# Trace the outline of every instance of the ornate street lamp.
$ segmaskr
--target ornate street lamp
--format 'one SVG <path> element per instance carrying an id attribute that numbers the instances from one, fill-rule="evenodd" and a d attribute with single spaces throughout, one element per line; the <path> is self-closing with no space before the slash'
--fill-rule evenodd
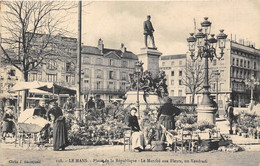
<path id="1" fill-rule="evenodd" d="M 198 29 L 198 32 L 197 32 L 194 37 L 194 33 L 190 33 L 190 36 L 187 40 L 189 47 L 190 55 L 192 60 L 195 61 L 200 57 L 205 59 L 205 63 L 204 68 L 205 72 L 204 83 L 203 88 L 204 88 L 202 101 L 200 105 L 199 105 L 197 109 L 198 115 L 198 121 L 207 121 L 210 123 L 215 124 L 215 119 L 216 107 L 215 109 L 212 102 L 210 99 L 209 85 L 208 80 L 209 82 L 208 71 L 208 59 L 213 60 L 215 56 L 218 60 L 222 58 L 224 54 L 224 50 L 227 36 L 228 35 L 224 34 L 224 30 L 221 29 L 219 35 L 217 35 L 217 39 L 216 40 L 215 35 L 210 33 L 211 29 L 211 23 L 212 22 L 208 21 L 208 17 L 205 17 L 203 22 L 201 24 L 202 29 Z M 221 50 L 220 55 L 220 56 L 216 54 L 217 43 L 220 50 Z M 197 52 L 196 49 L 196 44 L 197 46 Z"/>
<path id="2" fill-rule="evenodd" d="M 141 61 L 137 61 L 135 65 L 136 67 L 137 81 L 137 103 L 138 117 L 140 120 L 140 108 L 139 93 L 139 78 L 142 68 L 143 62 Z"/>
<path id="3" fill-rule="evenodd" d="M 251 95 L 250 100 L 251 106 L 253 103 L 253 92 L 254 88 L 260 84 L 259 80 L 257 79 L 252 75 L 253 76 L 249 79 L 247 79 L 245 80 L 245 84 L 251 91 Z"/>

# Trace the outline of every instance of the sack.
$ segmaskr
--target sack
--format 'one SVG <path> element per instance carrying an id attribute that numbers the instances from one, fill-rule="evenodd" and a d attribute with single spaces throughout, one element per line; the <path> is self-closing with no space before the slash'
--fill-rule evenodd
<path id="1" fill-rule="evenodd" d="M 152 151 L 165 151 L 166 147 L 166 143 L 165 145 L 164 141 L 152 141 L 151 143 L 151 147 Z"/>

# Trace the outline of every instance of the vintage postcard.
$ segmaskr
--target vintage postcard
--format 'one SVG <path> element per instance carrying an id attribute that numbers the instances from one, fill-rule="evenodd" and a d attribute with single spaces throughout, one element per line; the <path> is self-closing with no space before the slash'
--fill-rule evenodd
<path id="1" fill-rule="evenodd" d="M 247 165 L 258 166 L 260 162 L 260 24 L 260 2 L 255 0 L 205 0 L 125 1 L 121 0 L 107 1 L 65 1 L 61 0 L 47 1 L 43 0 L 39 1 L 34 0 L 24 1 L 7 0 L 0 2 L 0 129 L 0 166 L 33 165 L 138 165 L 203 165 L 243 166 Z"/>

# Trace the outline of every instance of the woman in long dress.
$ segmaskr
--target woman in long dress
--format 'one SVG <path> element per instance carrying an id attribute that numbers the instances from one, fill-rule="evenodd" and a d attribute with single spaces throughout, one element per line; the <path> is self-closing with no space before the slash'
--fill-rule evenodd
<path id="1" fill-rule="evenodd" d="M 48 112 L 48 117 L 50 120 L 52 116 L 53 124 L 53 145 L 54 151 L 57 151 L 61 149 L 61 150 L 65 150 L 65 146 L 66 148 L 68 145 L 68 137 L 66 128 L 65 119 L 63 116 L 63 114 L 61 108 L 58 107 L 54 99 L 50 103 L 50 108 Z"/>
<path id="2" fill-rule="evenodd" d="M 3 121 L 2 136 L 3 140 L 5 140 L 5 138 L 8 133 L 12 133 L 14 137 L 15 132 L 14 131 L 14 126 L 15 128 L 14 123 L 15 117 L 14 117 L 12 109 L 7 107 L 6 110 L 6 111 L 3 117 Z"/>
<path id="3" fill-rule="evenodd" d="M 140 151 L 144 150 L 144 137 L 143 132 L 141 132 L 139 124 L 137 119 L 136 112 L 137 112 L 136 108 L 132 108 L 131 111 L 131 116 L 130 114 L 129 119 L 128 123 L 129 122 L 128 126 L 131 127 L 132 133 L 133 131 L 132 136 L 132 147 L 139 152 L 142 152 Z"/>

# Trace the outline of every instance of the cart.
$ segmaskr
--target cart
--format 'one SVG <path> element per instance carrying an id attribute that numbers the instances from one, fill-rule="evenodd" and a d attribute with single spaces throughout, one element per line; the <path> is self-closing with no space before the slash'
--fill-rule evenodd
<path id="1" fill-rule="evenodd" d="M 16 124 L 17 131 L 16 136 L 15 146 L 19 146 L 26 150 L 31 149 L 38 148 L 39 150 L 43 150 L 47 149 L 49 141 L 50 135 L 49 136 L 50 126 L 50 122 L 41 117 L 37 116 L 34 115 L 34 112 L 38 110 L 36 109 L 26 109 L 25 111 L 21 113 L 20 118 L 19 116 L 18 121 Z"/>

